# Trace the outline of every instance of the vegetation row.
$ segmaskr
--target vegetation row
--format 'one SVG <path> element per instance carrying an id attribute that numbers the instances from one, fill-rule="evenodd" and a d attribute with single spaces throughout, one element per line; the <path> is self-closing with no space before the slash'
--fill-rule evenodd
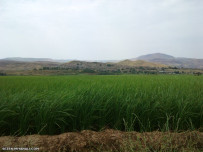
<path id="1" fill-rule="evenodd" d="M 107 128 L 112 128 L 127 131 L 137 131 L 141 132 L 158 130 L 163 131 L 174 131 L 193 130 L 197 129 L 201 130 L 203 126 L 203 76 L 197 77 L 190 75 L 140 75 L 98 76 L 77 75 L 79 76 L 24 76 L 0 77 L 0 135 L 7 135 L 44 134 L 57 134 L 70 131 L 78 131 L 86 129 L 96 130 L 96 131 Z"/>

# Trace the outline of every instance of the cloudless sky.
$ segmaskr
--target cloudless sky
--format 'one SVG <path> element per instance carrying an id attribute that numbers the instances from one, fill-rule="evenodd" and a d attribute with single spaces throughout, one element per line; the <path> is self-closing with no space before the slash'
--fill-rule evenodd
<path id="1" fill-rule="evenodd" d="M 179 57 L 203 58 L 203 0 L 0 0 L 0 58 L 13 57 L 35 57 L 61 59 L 99 60 L 110 59 L 119 59 L 134 58 L 141 55 L 159 52 Z"/>

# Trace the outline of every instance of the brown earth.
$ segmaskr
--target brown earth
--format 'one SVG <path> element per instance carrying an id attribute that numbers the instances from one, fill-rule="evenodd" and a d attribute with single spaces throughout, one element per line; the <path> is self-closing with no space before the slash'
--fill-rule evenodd
<path id="1" fill-rule="evenodd" d="M 203 133 L 198 131 L 177 133 L 165 132 L 157 132 L 159 131 L 142 133 L 134 132 L 125 132 L 114 130 L 108 129 L 100 132 L 91 131 L 89 130 L 85 130 L 81 132 L 70 132 L 52 136 L 44 135 L 29 135 L 20 137 L 6 136 L 0 137 L 0 151 L 3 151 L 2 148 L 10 147 L 11 148 L 19 147 L 26 148 L 30 147 L 35 148 L 33 147 L 39 148 L 39 151 L 48 151 L 55 152 L 59 151 L 76 152 L 107 151 L 121 151 L 125 152 L 140 151 L 184 151 L 199 151 L 203 150 Z"/>

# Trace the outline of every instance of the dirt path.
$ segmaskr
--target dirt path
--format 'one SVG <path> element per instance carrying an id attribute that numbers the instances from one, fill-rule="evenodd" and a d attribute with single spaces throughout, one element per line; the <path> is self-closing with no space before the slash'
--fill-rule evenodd
<path id="1" fill-rule="evenodd" d="M 184 149 L 185 151 L 198 150 L 203 150 L 203 133 L 196 131 L 192 132 L 176 133 L 164 132 L 166 133 L 160 132 L 148 132 L 144 133 L 132 132 L 125 132 L 114 130 L 109 129 L 100 132 L 96 132 L 88 130 L 85 130 L 81 132 L 70 132 L 58 135 L 51 136 L 45 135 L 31 135 L 19 137 L 14 137 L 8 136 L 0 137 L 0 151 L 3 151 L 2 148 L 39 148 L 39 151 L 49 151 L 53 152 L 62 151 L 79 152 L 102 151 L 124 151 L 128 152 L 133 151 L 159 151 L 163 150 L 167 151 L 176 150 L 180 151 Z"/>

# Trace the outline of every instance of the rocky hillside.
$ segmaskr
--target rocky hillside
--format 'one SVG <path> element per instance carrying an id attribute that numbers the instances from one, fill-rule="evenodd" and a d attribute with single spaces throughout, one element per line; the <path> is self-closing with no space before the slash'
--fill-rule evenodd
<path id="1" fill-rule="evenodd" d="M 167 66 L 163 64 L 159 64 L 145 61 L 141 60 L 132 61 L 130 60 L 126 60 L 122 61 L 116 64 L 119 65 L 127 66 L 136 67 L 141 67 L 139 66 L 144 67 L 159 67 L 157 68 L 162 67 L 167 67 Z"/>

